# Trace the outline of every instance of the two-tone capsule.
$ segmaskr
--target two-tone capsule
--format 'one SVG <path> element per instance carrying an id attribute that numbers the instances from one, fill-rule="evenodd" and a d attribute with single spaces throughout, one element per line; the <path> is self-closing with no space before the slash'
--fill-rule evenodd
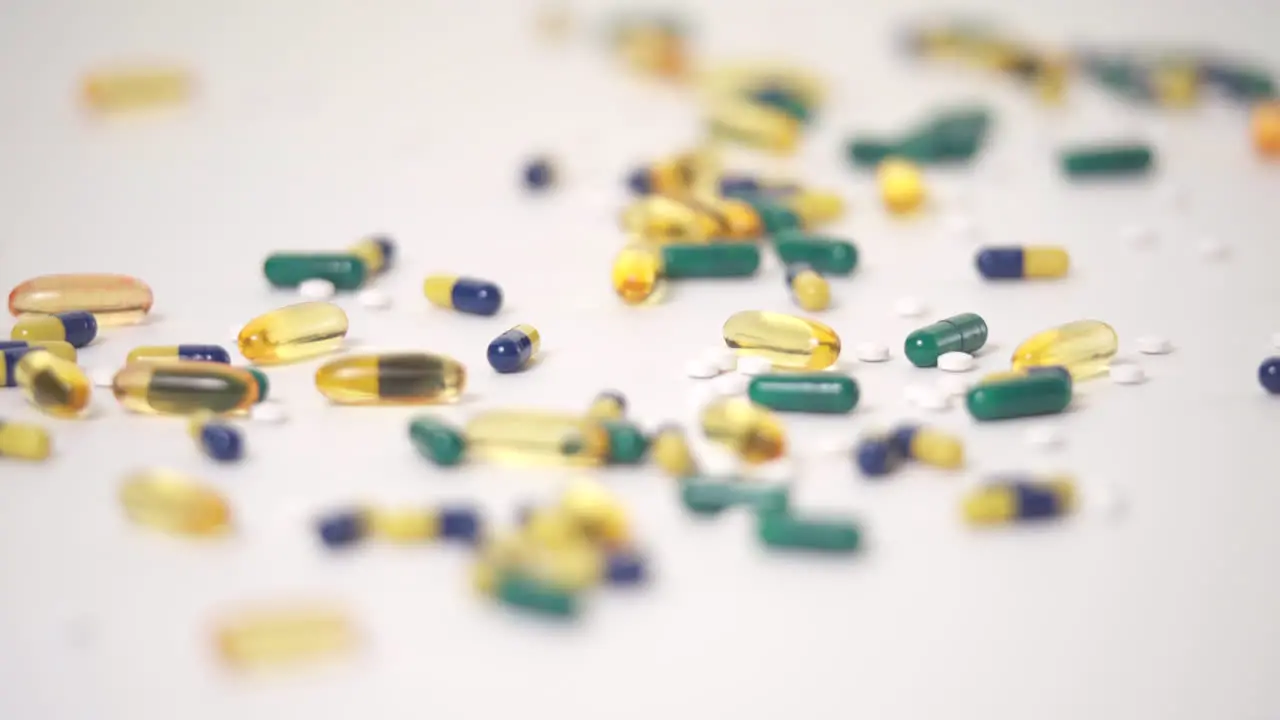
<path id="1" fill-rule="evenodd" d="M 1037 368 L 1038 372 L 1028 372 L 1023 375 L 983 382 L 968 391 L 965 404 L 973 418 L 984 421 L 1060 413 L 1068 407 L 1072 398 L 1073 383 L 1070 373 L 1064 368 Z"/>
<path id="2" fill-rule="evenodd" d="M 239 333 L 238 344 L 241 354 L 248 360 L 257 364 L 279 364 L 299 361 L 335 351 L 341 347 L 349 326 L 345 312 L 339 306 L 326 302 L 308 302 L 286 306 L 261 315 L 247 323 Z"/>
<path id="3" fill-rule="evenodd" d="M 856 267 L 858 259 L 858 250 L 852 242 L 836 238 L 789 231 L 777 235 L 774 240 L 774 248 L 780 260 L 787 265 L 794 263 L 803 263 L 824 274 L 842 276 L 851 274 Z"/>
<path id="4" fill-rule="evenodd" d="M 60 358 L 48 351 L 38 350 L 24 354 L 18 362 L 14 375 L 15 382 L 22 390 L 27 400 L 43 412 L 56 417 L 72 418 L 80 415 L 88 406 L 91 395 L 91 384 L 85 374 L 76 364 Z"/>
<path id="5" fill-rule="evenodd" d="M 328 280 L 338 290 L 353 290 L 361 287 L 370 273 L 363 259 L 354 253 L 276 253 L 267 257 L 263 265 L 264 275 L 272 286 L 280 288 L 295 288 L 307 280 L 316 279 Z"/>
<path id="6" fill-rule="evenodd" d="M 1035 367 L 1060 366 L 1066 368 L 1076 381 L 1092 378 L 1106 373 L 1110 361 L 1118 349 L 1118 336 L 1112 327 L 1100 321 L 1092 320 L 1080 320 L 1040 332 L 1023 342 L 1014 351 L 1011 358 L 1013 370 L 1024 370 Z"/>
<path id="7" fill-rule="evenodd" d="M 65 341 L 78 349 L 86 346 L 96 338 L 99 326 L 94 315 L 86 311 L 68 311 L 50 315 L 28 315 L 20 317 L 11 332 L 11 339 L 30 342 L 45 341 Z"/>
<path id="8" fill-rule="evenodd" d="M 728 447 L 744 461 L 750 464 L 764 463 L 782 456 L 786 448 L 785 432 L 780 422 L 769 412 L 742 398 L 726 398 L 711 403 L 703 410 L 700 418 L 703 431 L 707 438 Z"/>
<path id="9" fill-rule="evenodd" d="M 462 364 L 447 356 L 425 353 L 386 353 L 386 354 L 346 356 L 327 362 L 318 369 L 315 376 L 315 385 L 323 395 L 335 403 L 353 405 L 422 404 L 455 402 L 465 389 L 466 371 Z"/>
<path id="10" fill-rule="evenodd" d="M 909 424 L 895 428 L 889 439 L 895 451 L 903 457 L 935 467 L 946 469 L 958 469 L 964 465 L 964 446 L 960 438 L 936 429 Z"/>
<path id="11" fill-rule="evenodd" d="M 36 277 L 19 284 L 10 293 L 8 303 L 11 314 L 18 316 L 25 314 L 53 314 L 75 311 L 91 312 L 99 324 L 105 326 L 132 324 L 143 321 L 153 306 L 153 294 L 151 288 L 141 280 L 129 276 L 110 274 L 57 274 Z"/>
<path id="12" fill-rule="evenodd" d="M 142 362 L 164 362 L 177 360 L 190 361 L 212 362 L 226 364 L 230 364 L 230 355 L 227 350 L 220 346 L 208 344 L 186 344 L 173 346 L 144 346 L 133 349 L 127 357 L 127 363 Z"/>
<path id="13" fill-rule="evenodd" d="M 188 415 L 206 411 L 216 414 L 222 414 L 247 410 L 258 401 L 261 391 L 258 378 L 247 370 L 218 363 L 175 361 L 164 363 L 137 363 L 128 365 L 115 374 L 112 385 L 115 398 L 129 410 L 142 413 Z"/>
<path id="14" fill-rule="evenodd" d="M 388 271 L 395 260 L 395 243 L 391 237 L 384 235 L 371 235 L 360 239 L 348 249 L 349 253 L 358 257 L 363 261 L 369 278 Z"/>
<path id="15" fill-rule="evenodd" d="M 202 413 L 191 419 L 188 428 L 189 432 L 204 455 L 216 461 L 229 462 L 240 460 L 244 453 L 244 440 L 241 431 L 232 425 L 215 419 L 211 414 Z"/>
<path id="16" fill-rule="evenodd" d="M 490 316 L 496 314 L 502 306 L 503 296 L 500 287 L 489 281 L 475 278 L 446 275 L 431 275 L 424 280 L 423 291 L 428 301 L 435 306 L 475 315 Z"/>
<path id="17" fill-rule="evenodd" d="M 1074 480 L 1067 476 L 1040 478 L 1028 476 L 1022 477 L 1000 478 L 973 490 L 963 498 L 961 508 L 962 518 L 970 524 L 977 526 L 1005 525 L 1020 522 L 1046 520 L 1060 517 L 1073 512 L 1078 502 L 1078 493 Z"/>
<path id="18" fill-rule="evenodd" d="M 1070 264 L 1069 255 L 1064 248 L 1053 246 L 1028 246 L 1024 247 L 991 247 L 982 249 L 976 254 L 975 263 L 978 271 L 984 278 L 993 280 L 1008 279 L 1043 279 L 1064 277 L 1068 272 Z"/>
<path id="19" fill-rule="evenodd" d="M 948 352 L 963 352 L 973 354 L 985 344 L 988 336 L 988 328 L 982 317 L 972 313 L 965 313 L 951 317 L 916 330 L 907 337 L 904 346 L 904 352 L 908 359 L 917 367 L 935 367 L 940 356 Z"/>
<path id="20" fill-rule="evenodd" d="M 51 441 L 48 431 L 39 426 L 25 423 L 15 423 L 0 421 L 0 458 L 10 458 L 37 461 L 47 460 L 51 452 Z"/>
<path id="21" fill-rule="evenodd" d="M 520 324 L 501 334 L 489 344 L 486 355 L 488 362 L 494 370 L 500 373 L 512 373 L 521 371 L 527 368 L 539 352 L 540 346 L 540 333 L 529 324 Z"/>
<path id="22" fill-rule="evenodd" d="M 809 265 L 805 263 L 792 263 L 787 265 L 785 275 L 787 286 L 793 300 L 801 309 L 811 312 L 819 312 L 825 310 L 830 306 L 831 294 L 830 285 L 826 278 Z"/>
<path id="23" fill-rule="evenodd" d="M 722 335 L 726 345 L 740 355 L 766 358 L 777 368 L 801 370 L 822 370 L 834 364 L 839 356 L 841 348 L 840 338 L 833 329 L 819 322 L 786 314 L 762 311 L 742 311 L 731 316 L 722 326 Z"/>
<path id="24" fill-rule="evenodd" d="M 635 195 L 648 195 L 653 194 L 672 195 L 684 192 L 693 185 L 698 174 L 699 158 L 697 153 L 683 153 L 671 158 L 658 161 L 634 170 L 627 175 L 627 186 Z"/>
<path id="25" fill-rule="evenodd" d="M 120 500 L 127 517 L 135 523 L 175 535 L 202 537 L 221 535 L 229 531 L 231 524 L 231 510 L 225 499 L 216 491 L 179 472 L 165 469 L 157 469 L 138 472 L 126 478 L 120 490 Z"/>
<path id="26" fill-rule="evenodd" d="M 712 104 L 706 119 L 708 131 L 713 138 L 740 143 L 759 150 L 780 154 L 791 154 L 796 148 L 800 137 L 801 123 L 793 117 L 772 107 L 745 100 L 726 98 Z"/>
<path id="27" fill-rule="evenodd" d="M 818 373 L 763 374 L 753 377 L 748 386 L 747 396 L 754 404 L 780 412 L 795 412 L 825 414 L 842 414 L 850 412 L 856 407 L 860 396 L 858 384 L 852 377 L 836 373 L 824 372 Z"/>
<path id="28" fill-rule="evenodd" d="M 902 450 L 900 443 L 894 442 L 894 435 L 882 433 L 873 433 L 861 439 L 854 451 L 854 459 L 859 468 L 866 476 L 877 478 L 890 474 L 904 463 L 907 459 Z"/>
<path id="29" fill-rule="evenodd" d="M 16 370 L 21 359 L 30 352 L 49 352 L 61 359 L 73 363 L 76 359 L 76 353 L 74 348 L 66 342 L 47 341 L 34 345 L 14 342 L 13 346 L 0 348 L 0 378 L 2 378 L 4 387 L 17 387 Z M 6 344 L 0 342 L 0 347 Z"/>
<path id="30" fill-rule="evenodd" d="M 708 244 L 668 244 L 657 246 L 649 244 L 633 244 L 623 249 L 614 261 L 611 278 L 615 291 L 623 301 L 629 304 L 638 304 L 654 297 L 665 279 L 719 278 L 746 277 L 756 274 L 760 265 L 760 250 L 752 243 L 727 242 Z"/>

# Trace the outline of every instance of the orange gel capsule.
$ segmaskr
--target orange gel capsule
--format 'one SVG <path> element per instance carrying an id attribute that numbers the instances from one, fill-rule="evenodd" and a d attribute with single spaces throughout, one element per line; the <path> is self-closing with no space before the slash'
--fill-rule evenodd
<path id="1" fill-rule="evenodd" d="M 153 292 L 147 284 L 130 276 L 110 274 L 56 274 L 36 277 L 17 285 L 9 294 L 9 311 L 15 316 L 26 313 L 53 314 L 74 311 L 85 311 L 93 314 L 99 325 L 123 325 L 141 323 L 150 311 L 153 303 Z"/>

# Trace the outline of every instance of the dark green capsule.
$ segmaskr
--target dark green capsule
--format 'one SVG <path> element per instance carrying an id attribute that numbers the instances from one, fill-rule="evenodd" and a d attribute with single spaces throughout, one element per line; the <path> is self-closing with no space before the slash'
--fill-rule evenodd
<path id="1" fill-rule="evenodd" d="M 412 420 L 409 426 L 410 441 L 422 456 L 441 466 L 453 466 L 461 461 L 465 453 L 466 443 L 462 433 L 445 422 L 429 416 L 422 416 Z"/>
<path id="2" fill-rule="evenodd" d="M 689 511 L 704 515 L 714 515 L 733 507 L 750 506 L 760 512 L 784 512 L 789 503 L 789 489 L 784 485 L 752 485 L 736 479 L 711 479 L 697 477 L 687 479 L 681 483 L 681 502 Z"/>
<path id="3" fill-rule="evenodd" d="M 984 320 L 976 314 L 964 313 L 916 330 L 907 337 L 904 347 L 904 352 L 908 359 L 917 367 L 933 367 L 937 365 L 938 357 L 948 352 L 956 351 L 972 353 L 984 346 L 988 336 L 988 329 Z"/>
<path id="4" fill-rule="evenodd" d="M 798 262 L 807 264 L 820 273 L 828 275 L 849 275 L 857 265 L 858 253 L 853 243 L 835 238 L 804 234 L 797 231 L 784 231 L 776 235 L 774 245 L 775 250 L 785 266 Z"/>
<path id="5" fill-rule="evenodd" d="M 607 433 L 609 445 L 608 462 L 615 464 L 635 464 L 640 462 L 647 452 L 649 445 L 649 439 L 635 424 L 625 421 L 608 420 L 600 423 Z"/>
<path id="6" fill-rule="evenodd" d="M 758 516 L 758 534 L 765 544 L 773 548 L 810 550 L 835 553 L 853 552 L 858 548 L 861 533 L 857 524 L 849 520 L 829 519 L 818 520 L 801 518 L 786 512 L 760 512 Z"/>
<path id="7" fill-rule="evenodd" d="M 308 279 L 324 279 L 332 282 L 336 289 L 350 290 L 359 288 L 364 284 L 367 274 L 366 266 L 360 258 L 353 254 L 325 254 L 277 253 L 267 257 L 263 267 L 265 276 L 273 286 L 285 288 L 295 287 Z"/>
<path id="8" fill-rule="evenodd" d="M 759 216 L 766 233 L 772 235 L 791 230 L 797 230 L 801 228 L 803 223 L 798 214 L 785 205 L 770 198 L 757 195 L 743 198 L 743 199 L 750 204 Z"/>
<path id="9" fill-rule="evenodd" d="M 578 611 L 577 599 L 572 593 L 522 575 L 507 573 L 499 579 L 496 594 L 501 601 L 509 605 L 523 609 L 534 611 L 545 616 L 565 619 L 575 617 Z"/>
<path id="10" fill-rule="evenodd" d="M 798 412 L 835 414 L 848 413 L 856 407 L 860 396 L 857 382 L 851 377 L 834 373 L 789 373 L 785 374 L 765 374 L 753 377 L 748 386 L 748 398 L 755 404 L 782 412 Z"/>
<path id="11" fill-rule="evenodd" d="M 967 393 L 966 402 L 970 414 L 977 420 L 993 420 L 1059 413 L 1070 404 L 1072 397 L 1072 380 L 1068 372 L 1029 372 L 1026 376 L 980 384 Z"/>
<path id="12" fill-rule="evenodd" d="M 849 142 L 848 149 L 848 156 L 854 165 L 862 167 L 874 167 L 887 158 L 896 154 L 897 143 L 879 139 L 860 137 Z"/>
<path id="13" fill-rule="evenodd" d="M 809 107 L 798 97 L 794 94 L 777 88 L 767 88 L 754 92 L 752 97 L 756 102 L 778 110 L 802 123 L 809 123 L 812 118 L 812 113 Z"/>
<path id="14" fill-rule="evenodd" d="M 661 247 L 664 276 L 671 279 L 694 278 L 746 277 L 757 273 L 760 263 L 760 252 L 756 243 L 740 242 L 720 242 L 703 244 L 668 244 Z"/>
<path id="15" fill-rule="evenodd" d="M 254 378 L 257 384 L 259 393 L 258 396 L 258 403 L 267 399 L 269 390 L 269 382 L 267 377 L 264 372 L 254 367 L 244 367 L 243 369 L 249 372 Z"/>
<path id="16" fill-rule="evenodd" d="M 1061 158 L 1063 172 L 1070 177 L 1077 178 L 1082 177 L 1128 175 L 1146 173 L 1151 167 L 1153 160 L 1153 151 L 1149 146 L 1138 144 L 1098 146 L 1070 149 L 1063 152 Z"/>
<path id="17" fill-rule="evenodd" d="M 982 108 L 970 107 L 949 110 L 941 112 L 899 144 L 895 154 L 922 164 L 932 164 L 969 161 L 981 147 L 985 139 L 990 122 L 990 113 Z"/>

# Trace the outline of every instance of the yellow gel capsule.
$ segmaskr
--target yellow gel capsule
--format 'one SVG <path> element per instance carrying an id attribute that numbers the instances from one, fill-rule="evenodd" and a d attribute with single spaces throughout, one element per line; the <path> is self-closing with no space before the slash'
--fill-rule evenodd
<path id="1" fill-rule="evenodd" d="M 816 107 L 821 104 L 825 95 L 825 85 L 819 77 L 808 71 L 776 63 L 767 62 L 721 66 L 703 73 L 698 79 L 699 88 L 711 99 L 728 95 L 740 95 L 762 86 L 767 86 L 780 89 L 787 94 L 798 97 L 806 107 Z"/>
<path id="2" fill-rule="evenodd" d="M 30 402 L 45 413 L 58 417 L 70 418 L 81 414 L 88 406 L 91 394 L 91 384 L 81 369 L 73 363 L 62 359 L 47 351 L 33 351 L 25 354 L 19 362 L 14 373 L 16 382 Z"/>
<path id="3" fill-rule="evenodd" d="M 1150 80 L 1151 88 L 1159 104 L 1166 107 L 1183 108 L 1194 106 L 1197 102 L 1200 83 L 1200 78 L 1196 66 L 1178 63 L 1154 68 Z"/>
<path id="4" fill-rule="evenodd" d="M 189 97 L 192 83 L 187 73 L 179 69 L 155 68 L 122 68 L 95 72 L 87 75 L 82 82 L 82 95 L 85 102 L 92 109 L 102 112 L 113 112 L 135 110 L 182 103 Z"/>
<path id="5" fill-rule="evenodd" d="M 781 424 L 772 414 L 742 398 L 727 398 L 712 403 L 704 409 L 701 417 L 702 429 L 709 439 L 726 445 L 747 463 L 758 464 L 778 458 L 786 451 L 785 433 Z"/>
<path id="6" fill-rule="evenodd" d="M 40 461 L 48 458 L 51 451 L 51 442 L 48 432 L 40 426 L 22 423 L 9 423 L 0 421 L 0 458 L 10 458 Z"/>
<path id="7" fill-rule="evenodd" d="M 1089 379 L 1106 373 L 1110 359 L 1115 355 L 1118 349 L 1118 336 L 1112 327 L 1100 321 L 1092 320 L 1081 320 L 1040 332 L 1020 344 L 1014 352 L 1011 359 L 1014 370 L 1025 370 L 1032 367 L 1063 366 L 1071 373 L 1073 380 Z"/>
<path id="8" fill-rule="evenodd" d="M 678 426 L 669 425 L 659 429 L 655 434 L 651 445 L 650 454 L 655 463 L 665 474 L 678 480 L 696 476 L 698 470 L 684 433 Z"/>
<path id="9" fill-rule="evenodd" d="M 787 197 L 785 201 L 786 205 L 802 219 L 805 227 L 812 227 L 820 224 L 832 222 L 841 218 L 845 211 L 845 202 L 840 196 L 830 192 L 811 190 L 802 190 Z"/>
<path id="10" fill-rule="evenodd" d="M 340 609 L 311 606 L 299 606 L 239 613 L 222 620 L 217 625 L 214 633 L 216 649 L 221 658 L 231 666 L 243 669 L 283 664 L 339 654 L 353 650 L 358 642 L 358 633 L 346 613 Z"/>
<path id="11" fill-rule="evenodd" d="M 602 425 L 583 419 L 582 415 L 538 411 L 498 410 L 479 414 L 468 422 L 464 430 L 469 455 L 512 464 L 600 465 L 606 461 L 609 447 L 608 433 Z"/>
<path id="12" fill-rule="evenodd" d="M 359 258 L 364 264 L 369 277 L 379 274 L 385 269 L 386 259 L 384 248 L 372 236 L 360 239 L 346 251 Z"/>
<path id="13" fill-rule="evenodd" d="M 204 412 L 222 414 L 247 410 L 259 400 L 259 385 L 254 375 L 247 370 L 218 363 L 195 361 L 175 361 L 166 363 L 143 362 L 127 365 L 114 376 L 112 386 L 116 399 L 129 410 L 142 413 L 189 415 Z"/>
<path id="14" fill-rule="evenodd" d="M 841 346 L 840 339 L 833 329 L 815 321 L 785 314 L 762 311 L 743 311 L 733 315 L 725 323 L 721 331 L 726 344 L 740 355 L 765 357 L 777 368 L 791 369 L 820 370 L 832 366 L 839 356 Z"/>
<path id="15" fill-rule="evenodd" d="M 143 281 L 124 275 L 102 274 L 59 274 L 41 276 L 25 281 L 12 290 L 9 297 L 9 311 L 15 316 L 26 313 L 53 314 L 79 310 L 92 313 L 99 324 L 110 326 L 139 323 L 145 319 L 153 304 L 153 292 Z"/>
<path id="16" fill-rule="evenodd" d="M 877 169 L 877 179 L 883 203 L 889 212 L 900 215 L 913 213 L 923 205 L 926 195 L 926 189 L 922 173 L 913 162 L 897 158 L 888 158 L 881 162 Z"/>
<path id="17" fill-rule="evenodd" d="M 715 220 L 717 228 L 710 239 L 719 240 L 753 240 L 759 238 L 765 230 L 760 215 L 751 204 L 743 200 L 732 198 L 707 197 L 705 198 L 687 198 L 689 204 L 704 211 L 708 215 Z"/>
<path id="18" fill-rule="evenodd" d="M 425 353 L 389 353 L 385 354 L 345 356 L 326 363 L 316 371 L 315 386 L 326 397 L 337 404 L 431 404 L 456 402 L 466 385 L 466 368 L 453 359 L 445 356 Z"/>
<path id="19" fill-rule="evenodd" d="M 77 352 L 74 346 L 66 342 L 60 341 L 29 341 L 24 347 L 20 342 L 11 347 L 4 342 L 0 340 L 0 377 L 6 377 L 5 386 L 15 386 L 17 381 L 11 381 L 18 362 L 22 357 L 16 353 L 26 354 L 26 350 L 45 350 L 59 358 L 73 363 L 77 362 Z M 12 361 L 12 368 L 6 365 Z M 4 351 L 11 351 L 7 355 Z"/>
<path id="20" fill-rule="evenodd" d="M 624 211 L 621 217 L 621 226 L 627 233 L 652 242 L 675 243 L 704 242 L 718 232 L 720 226 L 715 217 L 696 207 L 667 196 L 652 195 L 637 200 Z"/>
<path id="21" fill-rule="evenodd" d="M 796 148 L 800 135 L 800 122 L 791 116 L 767 106 L 738 99 L 723 99 L 714 103 L 707 120 L 709 132 L 714 139 L 731 140 L 761 150 L 781 154 L 791 154 Z"/>
<path id="22" fill-rule="evenodd" d="M 176 471 L 157 469 L 140 472 L 127 478 L 120 491 L 120 499 L 127 516 L 136 523 L 175 535 L 196 536 L 208 536 L 221 535 L 229 530 L 231 514 L 229 506 L 219 493 Z"/>
<path id="23" fill-rule="evenodd" d="M 617 498 L 602 485 L 592 480 L 581 480 L 573 483 L 566 491 L 561 499 L 560 506 L 567 516 L 582 529 L 592 539 L 614 546 L 626 544 L 630 538 L 630 523 L 625 509 Z"/>
<path id="24" fill-rule="evenodd" d="M 641 245 L 629 245 L 622 250 L 614 261 L 611 272 L 611 282 L 615 291 L 624 302 L 635 305 L 660 298 L 661 288 L 664 283 L 662 258 L 660 254 L 649 247 Z"/>
<path id="25" fill-rule="evenodd" d="M 245 325 L 238 337 L 239 350 L 245 358 L 257 364 L 276 364 L 300 361 L 338 350 L 342 345 L 348 329 L 348 319 L 344 311 L 336 305 L 325 302 L 308 302 L 283 307 L 259 316 Z"/>
<path id="26" fill-rule="evenodd" d="M 794 267 L 787 270 L 787 280 L 791 294 L 797 305 L 807 311 L 816 312 L 828 309 L 830 305 L 830 284 L 823 276 L 807 266 Z"/>
<path id="27" fill-rule="evenodd" d="M 397 543 L 414 543 L 438 537 L 440 530 L 440 517 L 436 511 L 425 509 L 405 509 L 385 510 L 379 509 L 368 513 L 369 532 L 374 537 Z"/>

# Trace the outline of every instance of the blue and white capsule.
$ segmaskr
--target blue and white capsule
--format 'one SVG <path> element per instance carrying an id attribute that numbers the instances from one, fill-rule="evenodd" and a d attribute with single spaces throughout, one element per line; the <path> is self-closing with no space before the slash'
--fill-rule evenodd
<path id="1" fill-rule="evenodd" d="M 536 329 L 526 324 L 520 324 L 501 334 L 488 345 L 487 358 L 492 368 L 500 373 L 513 373 L 526 369 L 540 350 L 540 335 Z"/>
<path id="2" fill-rule="evenodd" d="M 127 357 L 127 362 L 158 362 L 182 360 L 191 361 L 211 362 L 229 364 L 231 360 L 229 352 L 221 346 L 209 344 L 186 344 L 173 346 L 142 346 L 131 351 Z"/>
<path id="3" fill-rule="evenodd" d="M 202 415 L 192 418 L 189 427 L 190 433 L 206 456 L 220 462 L 233 462 L 242 459 L 244 452 L 244 442 L 242 432 L 232 425 L 220 421 L 209 415 Z"/>
<path id="4" fill-rule="evenodd" d="M 1011 279 L 1051 279 L 1064 277 L 1069 272 L 1070 260 L 1069 255 L 1064 248 L 1056 246 L 1036 246 L 1012 247 L 989 247 L 980 249 L 975 258 L 975 263 L 979 273 L 985 278 L 994 280 Z"/>
<path id="5" fill-rule="evenodd" d="M 431 275 L 424 280 L 424 296 L 435 306 L 470 314 L 488 316 L 496 314 L 502 306 L 503 296 L 501 289 L 495 284 L 485 280 L 447 275 Z"/>
<path id="6" fill-rule="evenodd" d="M 85 311 L 70 311 L 51 315 L 28 315 L 20 317 L 11 332 L 11 339 L 30 342 L 45 341 L 65 341 L 77 349 L 86 346 L 97 337 L 98 324 L 93 314 Z"/>

